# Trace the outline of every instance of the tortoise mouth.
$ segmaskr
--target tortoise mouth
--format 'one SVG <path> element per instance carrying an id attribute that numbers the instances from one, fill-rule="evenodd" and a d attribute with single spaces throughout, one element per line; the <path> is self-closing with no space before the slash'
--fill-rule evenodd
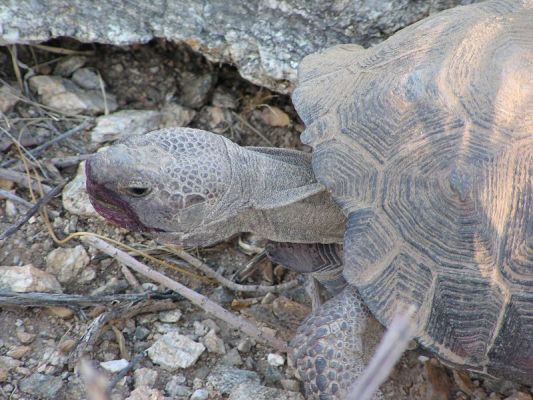
<path id="1" fill-rule="evenodd" d="M 86 187 L 90 201 L 93 206 L 98 213 L 111 222 L 118 226 L 132 231 L 143 232 L 163 232 L 160 229 L 148 227 L 141 222 L 137 215 L 128 203 L 124 200 L 120 194 L 106 187 L 105 183 L 100 183 L 95 177 L 91 163 L 92 159 L 88 159 L 85 167 L 86 177 Z"/>

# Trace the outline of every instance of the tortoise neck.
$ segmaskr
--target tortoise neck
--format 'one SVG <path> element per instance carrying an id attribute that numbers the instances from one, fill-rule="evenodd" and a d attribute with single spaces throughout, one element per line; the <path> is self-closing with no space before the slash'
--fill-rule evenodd
<path id="1" fill-rule="evenodd" d="M 342 243 L 345 227 L 345 217 L 323 186 L 316 181 L 312 168 L 310 155 L 301 151 L 273 148 L 246 148 L 245 154 L 246 162 L 238 165 L 246 165 L 247 171 L 244 186 L 248 195 L 248 202 L 251 206 L 248 210 L 246 218 L 241 218 L 241 231 L 256 233 L 272 241 L 302 243 Z"/>

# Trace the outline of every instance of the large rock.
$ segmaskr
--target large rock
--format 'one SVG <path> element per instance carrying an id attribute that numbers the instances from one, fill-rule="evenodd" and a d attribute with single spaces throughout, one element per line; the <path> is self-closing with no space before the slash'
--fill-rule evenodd
<path id="1" fill-rule="evenodd" d="M 0 290 L 18 292 L 22 293 L 29 292 L 40 292 L 61 293 L 62 289 L 56 278 L 52 275 L 35 267 L 31 264 L 23 266 L 0 266 Z"/>
<path id="2" fill-rule="evenodd" d="M 381 40 L 396 31 L 436 11 L 456 5 L 470 3 L 475 0 L 383 0 L 377 1 L 355 0 L 253 0 L 249 1 L 203 0 L 155 0 L 148 2 L 142 0 L 98 2 L 98 6 L 85 0 L 18 0 L 0 4 L 0 44 L 39 42 L 62 36 L 72 37 L 83 42 L 97 42 L 121 45 L 149 41 L 156 37 L 185 42 L 214 62 L 227 62 L 237 65 L 242 76 L 257 84 L 282 92 L 289 92 L 296 77 L 296 68 L 303 56 L 339 43 L 355 43 L 368 46 Z"/>

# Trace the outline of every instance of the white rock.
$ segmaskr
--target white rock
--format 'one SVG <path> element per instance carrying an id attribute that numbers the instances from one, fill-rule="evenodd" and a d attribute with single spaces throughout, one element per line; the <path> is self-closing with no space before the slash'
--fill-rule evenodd
<path id="1" fill-rule="evenodd" d="M 219 354 L 226 354 L 226 351 L 224 342 L 221 338 L 217 336 L 214 330 L 210 330 L 203 338 L 203 342 L 208 350 L 209 352 Z"/>
<path id="2" fill-rule="evenodd" d="M 197 113 L 193 110 L 175 103 L 167 103 L 161 110 L 162 113 L 161 128 L 170 127 L 183 127 L 188 126 Z"/>
<path id="3" fill-rule="evenodd" d="M 96 125 L 91 132 L 91 143 L 98 144 L 115 140 L 122 138 L 136 135 L 140 135 L 159 128 L 162 117 L 162 113 L 157 111 L 149 110 L 124 110 L 111 114 L 98 117 L 96 121 Z"/>
<path id="4" fill-rule="evenodd" d="M 143 386 L 152 387 L 155 385 L 158 375 L 157 371 L 153 369 L 145 368 L 140 368 L 134 371 L 134 378 L 135 388 Z"/>
<path id="5" fill-rule="evenodd" d="M 54 76 L 38 75 L 29 79 L 30 86 L 40 97 L 43 104 L 70 114 L 101 114 L 106 110 L 112 112 L 116 110 L 118 106 L 114 95 L 106 93 L 105 100 L 100 90 L 84 90 L 71 81 L 62 77 Z"/>
<path id="6" fill-rule="evenodd" d="M 46 256 L 46 271 L 56 276 L 60 283 L 72 282 L 76 278 L 83 268 L 89 264 L 90 260 L 87 253 L 82 245 L 78 245 L 73 248 L 59 248 L 55 249 Z"/>
<path id="7" fill-rule="evenodd" d="M 284 357 L 278 354 L 270 353 L 269 353 L 267 357 L 267 360 L 270 366 L 278 367 L 284 365 L 285 361 Z"/>
<path id="8" fill-rule="evenodd" d="M 179 321 L 182 315 L 182 314 L 181 310 L 177 309 L 173 309 L 175 310 L 164 311 L 159 313 L 158 317 L 161 322 L 168 323 L 174 323 Z"/>
<path id="9" fill-rule="evenodd" d="M 64 207 L 69 213 L 85 217 L 100 217 L 90 202 L 86 189 L 85 161 L 80 163 L 75 178 L 65 186 L 62 192 L 62 201 Z"/>
<path id="10" fill-rule="evenodd" d="M 192 395 L 190 398 L 190 400 L 207 400 L 209 396 L 209 393 L 207 389 L 197 389 Z"/>
<path id="11" fill-rule="evenodd" d="M 113 373 L 119 372 L 129 365 L 128 361 L 124 359 L 120 359 L 116 360 L 112 360 L 99 363 L 101 367 L 107 371 Z"/>
<path id="12" fill-rule="evenodd" d="M 160 365 L 165 369 L 173 371 L 179 368 L 187 368 L 195 364 L 199 357 L 205 350 L 205 346 L 192 340 L 189 338 L 176 332 L 169 332 L 161 337 L 147 350 L 149 356 L 153 362 Z"/>
<path id="13" fill-rule="evenodd" d="M 24 266 L 0 266 L 0 290 L 8 290 L 16 292 L 46 292 L 61 293 L 62 289 L 60 284 L 54 276 L 44 271 L 34 267 L 31 263 Z"/>

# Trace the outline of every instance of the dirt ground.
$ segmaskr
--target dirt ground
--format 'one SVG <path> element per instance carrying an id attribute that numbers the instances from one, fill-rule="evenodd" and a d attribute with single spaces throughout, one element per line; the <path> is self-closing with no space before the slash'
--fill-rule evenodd
<path id="1" fill-rule="evenodd" d="M 98 73 L 105 84 L 105 92 L 116 96 L 118 110 L 160 110 L 168 104 L 178 104 L 194 115 L 188 126 L 219 133 L 242 145 L 290 147 L 307 150 L 297 139 L 303 128 L 288 98 L 245 82 L 231 66 L 212 64 L 185 47 L 160 41 L 123 48 L 58 40 L 46 45 L 84 53 L 83 67 Z M 181 315 L 173 323 L 166 313 L 150 310 L 122 319 L 118 316 L 103 328 L 87 356 L 101 376 L 109 382 L 117 375 L 102 368 L 100 362 L 134 357 L 150 347 L 159 336 L 176 327 L 181 334 L 203 341 L 208 330 L 212 329 L 223 344 L 223 352 L 205 351 L 192 366 L 170 372 L 146 357 L 142 358 L 131 372 L 114 387 L 111 398 L 124 399 L 130 396 L 148 370 L 155 371 L 156 378 L 150 384 L 150 394 L 136 398 L 202 398 L 198 391 L 207 388 L 210 399 L 226 398 L 229 394 L 207 379 L 212 370 L 222 363 L 243 370 L 256 371 L 262 385 L 288 391 L 300 389 L 293 370 L 286 361 L 281 365 L 269 364 L 268 357 L 274 350 L 260 343 L 256 343 L 212 315 L 208 315 L 178 295 L 170 300 L 152 300 L 160 310 L 179 310 Z M 0 399 L 85 399 L 87 384 L 79 378 L 75 356 L 78 343 L 99 316 L 118 307 L 118 303 L 107 303 L 103 306 L 39 307 L 2 307 L 0 314 Z M 49 147 L 31 162 L 45 183 L 52 187 L 75 176 L 81 156 L 73 161 L 67 157 L 93 153 L 104 144 L 91 142 L 90 130 L 96 123 L 86 115 L 71 115 L 42 106 L 40 97 L 28 85 L 28 79 L 35 75 L 58 75 L 57 66 L 73 56 L 41 47 L 19 46 L 15 49 L 0 48 L 0 76 L 3 84 L 19 90 L 19 100 L 0 116 L 0 161 L 15 160 L 4 168 L 24 173 L 24 167 L 12 138 L 17 138 L 29 151 L 88 120 L 88 127 Z M 384 390 L 388 399 L 531 399 L 528 389 L 507 383 L 492 382 L 441 366 L 435 358 L 416 348 L 404 356 Z M 155 268 L 231 310 L 275 331 L 280 338 L 288 339 L 311 307 L 303 285 L 276 295 L 247 295 L 229 290 L 211 282 L 150 263 Z M 61 283 L 63 293 L 103 296 L 136 293 L 135 279 L 146 289 L 168 292 L 138 274 L 131 280 L 115 260 L 83 244 L 90 260 L 78 277 Z M 179 267 L 197 274 L 188 264 L 163 250 L 150 238 L 117 228 L 97 217 L 86 217 L 68 213 L 59 195 L 48 204 L 48 211 L 52 229 L 59 238 L 78 231 L 98 233 L 175 263 Z M 54 242 L 41 216 L 35 215 L 14 234 L 0 243 L 0 266 L 22 266 L 30 264 L 41 270 L 47 270 L 47 256 L 60 245 Z M 254 238 L 244 236 L 207 249 L 186 249 L 228 279 L 237 280 L 240 273 L 256 254 L 247 243 Z M 260 260 L 252 274 L 241 283 L 279 284 L 297 278 L 294 274 L 265 260 Z M 0 197 L 0 234 L 24 216 L 28 208 Z M 21 184 L 0 178 L 0 187 L 32 203 L 30 192 Z M 57 384 L 57 391 L 45 393 L 38 386 Z M 73 240 L 61 246 L 71 248 L 80 245 L 79 241 Z M 45 377 L 41 381 L 28 379 L 37 373 Z M 13 67 L 14 60 L 18 60 L 18 69 Z"/>

